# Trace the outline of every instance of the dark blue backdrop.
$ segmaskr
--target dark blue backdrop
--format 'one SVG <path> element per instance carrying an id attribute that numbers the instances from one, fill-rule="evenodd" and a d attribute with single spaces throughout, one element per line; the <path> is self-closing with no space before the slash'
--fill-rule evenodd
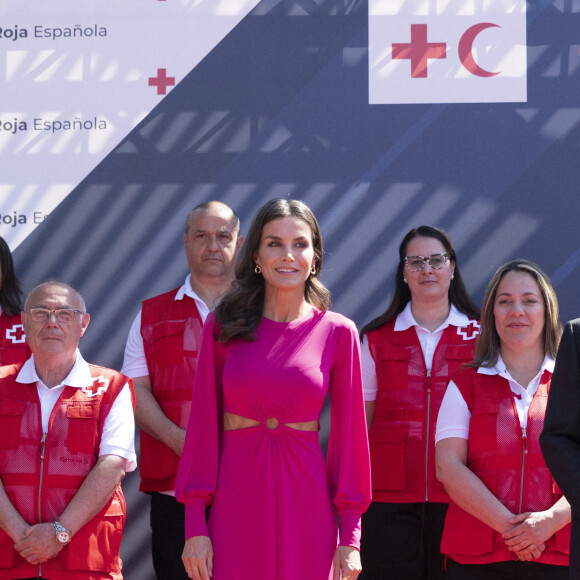
<path id="1" fill-rule="evenodd" d="M 141 300 L 181 284 L 187 270 L 180 241 L 186 212 L 198 202 L 219 198 L 239 211 L 244 231 L 256 209 L 269 198 L 288 195 L 308 202 L 320 220 L 327 253 L 322 276 L 333 293 L 334 308 L 362 325 L 385 308 L 392 283 L 398 244 L 407 230 L 423 223 L 444 227 L 451 235 L 469 289 L 477 302 L 497 265 L 517 256 L 535 260 L 553 277 L 565 319 L 579 315 L 580 247 L 576 226 L 579 211 L 580 157 L 580 0 L 528 1 L 528 103 L 368 106 L 367 2 L 355 0 L 263 1 L 229 34 L 73 192 L 15 252 L 18 270 L 27 288 L 51 276 L 67 279 L 81 289 L 92 315 L 91 327 L 80 345 L 88 360 L 120 369 L 127 332 Z M 147 498 L 137 493 L 138 478 L 134 474 L 125 480 L 130 512 L 123 549 L 128 580 L 147 580 L 152 575 L 146 551 L 148 528 Z"/>

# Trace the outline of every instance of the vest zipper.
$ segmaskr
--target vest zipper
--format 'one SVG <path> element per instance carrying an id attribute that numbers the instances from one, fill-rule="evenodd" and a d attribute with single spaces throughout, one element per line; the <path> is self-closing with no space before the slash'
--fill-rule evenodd
<path id="1" fill-rule="evenodd" d="M 46 442 L 47 433 L 43 432 L 40 444 L 39 454 L 40 456 L 40 475 L 39 480 L 38 503 L 38 522 L 42 524 L 42 517 L 41 498 L 43 482 L 43 474 Z M 39 577 L 42 577 L 42 564 L 39 564 L 39 571 L 38 573 Z"/>
<path id="2" fill-rule="evenodd" d="M 430 416 L 431 382 L 431 371 L 430 368 L 427 372 L 427 419 L 426 423 L 425 464 L 425 499 L 426 503 L 429 500 L 428 495 L 428 479 L 429 453 L 430 431 Z"/>
<path id="3" fill-rule="evenodd" d="M 520 490 L 519 509 L 518 514 L 522 514 L 523 494 L 524 475 L 525 465 L 525 459 L 527 452 L 527 439 L 526 428 L 522 426 L 522 466 L 521 471 Z"/>

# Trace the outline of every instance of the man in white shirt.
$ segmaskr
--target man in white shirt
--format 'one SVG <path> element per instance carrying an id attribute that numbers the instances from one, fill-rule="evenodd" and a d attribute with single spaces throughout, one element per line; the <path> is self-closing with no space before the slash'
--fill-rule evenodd
<path id="1" fill-rule="evenodd" d="M 2 367 L 0 373 L 0 525 L 6 535 L 0 542 L 0 566 L 11 570 L 10 578 L 41 578 L 64 577 L 122 579 L 119 551 L 125 520 L 125 501 L 119 484 L 126 472 L 135 469 L 133 404 L 134 395 L 131 381 L 118 372 L 86 363 L 78 350 L 79 342 L 91 320 L 81 296 L 67 284 L 51 280 L 34 288 L 27 297 L 22 319 L 32 356 L 24 363 Z"/>
<path id="2" fill-rule="evenodd" d="M 243 239 L 239 234 L 239 219 L 230 207 L 220 202 L 211 201 L 197 206 L 187 216 L 183 241 L 190 273 L 181 287 L 145 301 L 131 328 L 126 345 L 123 372 L 133 379 L 137 397 L 136 420 L 141 430 L 140 490 L 151 494 L 151 516 L 153 564 L 158 580 L 187 580 L 188 576 L 181 561 L 181 555 L 185 541 L 184 522 L 184 506 L 174 498 L 175 481 L 185 436 L 202 325 L 210 310 L 214 309 L 229 288 L 233 279 L 236 258 Z"/>

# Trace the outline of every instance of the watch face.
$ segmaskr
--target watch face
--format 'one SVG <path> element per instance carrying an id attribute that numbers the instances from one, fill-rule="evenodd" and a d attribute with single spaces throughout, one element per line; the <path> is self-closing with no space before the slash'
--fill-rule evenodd
<path id="1" fill-rule="evenodd" d="M 66 531 L 61 531 L 57 534 L 57 538 L 59 542 L 64 544 L 69 542 L 70 540 L 70 534 Z"/>

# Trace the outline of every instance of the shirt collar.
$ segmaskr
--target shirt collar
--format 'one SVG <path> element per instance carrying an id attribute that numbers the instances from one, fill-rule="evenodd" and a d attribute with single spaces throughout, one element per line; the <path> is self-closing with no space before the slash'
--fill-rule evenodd
<path id="1" fill-rule="evenodd" d="M 65 385 L 77 388 L 80 388 L 92 385 L 93 381 L 88 363 L 83 358 L 78 348 L 75 353 L 75 362 L 72 369 L 59 386 Z M 26 384 L 42 382 L 36 371 L 33 354 L 23 365 L 16 379 L 17 382 Z"/>
<path id="2" fill-rule="evenodd" d="M 477 369 L 478 374 L 489 375 L 500 375 L 504 376 L 508 374 L 507 368 L 500 354 L 498 354 L 498 360 L 493 367 L 487 367 L 481 366 Z M 555 365 L 555 360 L 546 353 L 541 367 L 540 374 L 547 370 L 551 373 L 553 373 Z"/>
<path id="3" fill-rule="evenodd" d="M 444 322 L 435 332 L 440 331 L 451 325 L 458 327 L 467 326 L 470 321 L 469 317 L 465 314 L 460 312 L 453 304 L 451 304 L 449 313 L 447 318 Z M 403 331 L 415 326 L 421 328 L 414 318 L 411 308 L 411 301 L 409 301 L 403 311 L 396 318 L 394 329 L 396 331 Z"/>
<path id="4" fill-rule="evenodd" d="M 198 302 L 202 303 L 207 309 L 207 307 L 204 302 L 196 293 L 193 289 L 191 283 L 191 273 L 186 278 L 184 283 L 179 289 L 175 296 L 174 301 L 182 300 L 186 296 L 187 296 Z"/>

